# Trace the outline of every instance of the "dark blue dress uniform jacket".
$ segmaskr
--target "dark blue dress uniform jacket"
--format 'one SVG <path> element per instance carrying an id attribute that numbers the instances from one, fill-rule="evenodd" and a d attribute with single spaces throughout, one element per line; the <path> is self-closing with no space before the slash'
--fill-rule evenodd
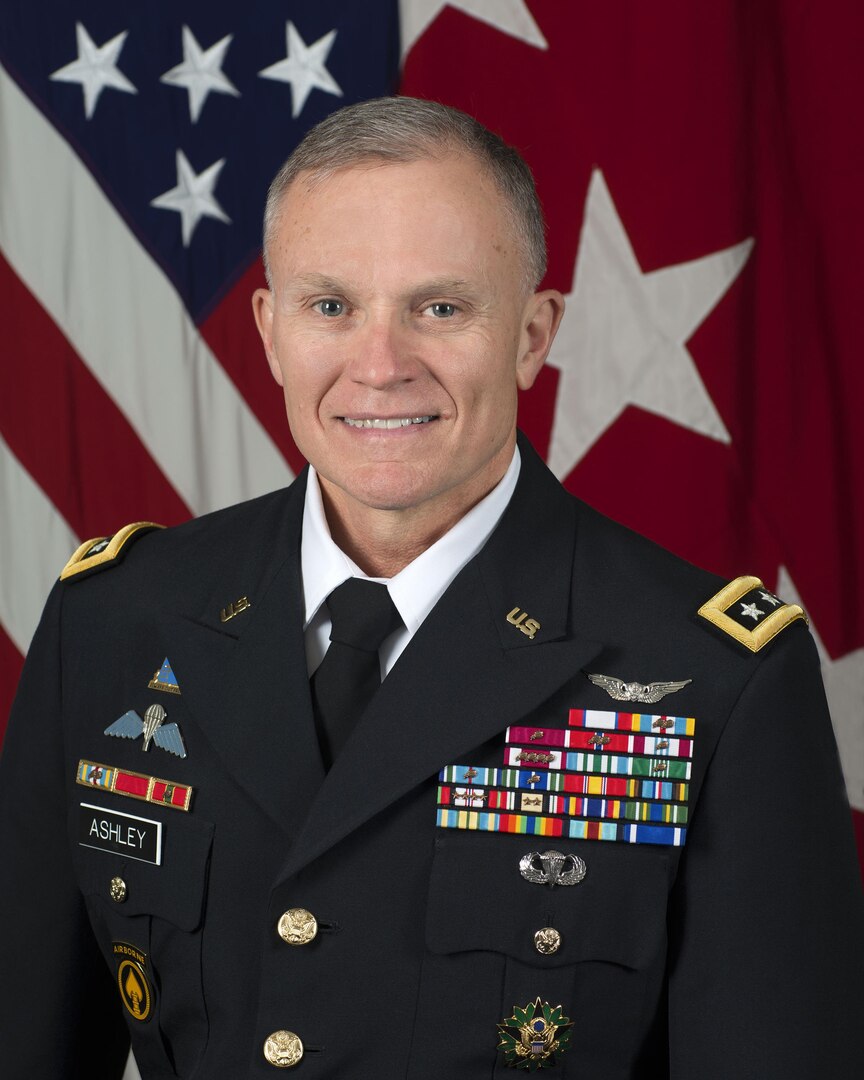
<path id="1" fill-rule="evenodd" d="M 103 572 L 57 584 L 34 641 L 10 724 L 0 778 L 3 885 L 0 891 L 0 1072 L 6 1080 L 120 1077 L 129 1037 L 145 1080 L 234 1080 L 282 1075 L 261 1052 L 269 1033 L 288 1029 L 303 1040 L 305 1056 L 288 1074 L 311 1080 L 484 1080 L 513 1075 L 496 1048 L 498 1023 L 535 998 L 560 1006 L 573 1022 L 569 1047 L 544 1074 L 575 1080 L 860 1080 L 864 1075 L 862 905 L 847 805 L 812 639 L 800 620 L 755 655 L 696 615 L 722 584 L 570 498 L 523 441 L 523 467 L 514 499 L 485 548 L 459 575 L 405 650 L 329 774 L 320 765 L 305 665 L 299 550 L 305 476 L 288 489 L 171 529 L 147 534 Z M 500 766 L 508 724 L 566 729 L 570 707 L 666 712 L 697 718 L 689 827 L 685 846 L 570 840 L 435 828 L 437 775 L 448 764 Z M 82 801 L 163 823 L 161 866 L 78 845 Z M 195 789 L 188 813 L 74 783 L 81 759 L 164 778 Z M 186 759 L 103 733 L 123 713 L 160 703 L 185 740 Z M 520 877 L 521 856 L 550 847 L 582 857 L 588 869 L 582 884 L 548 889 Z M 147 1021 L 136 1020 L 120 1002 L 115 941 L 144 953 L 153 997 Z M 692 679 L 659 706 L 617 705 L 585 672 L 637 680 Z M 288 908 L 306 908 L 321 924 L 316 940 L 296 948 L 279 938 L 277 920 Z M 148 689 L 146 683 L 167 656 L 182 691 L 178 697 Z M 557 954 L 539 955 L 532 935 L 550 925 L 562 935 Z M 515 606 L 541 624 L 533 640 L 506 619 Z M 225 623 L 219 612 L 244 595 L 251 605 Z M 110 898 L 114 876 L 127 885 L 122 904 Z"/>

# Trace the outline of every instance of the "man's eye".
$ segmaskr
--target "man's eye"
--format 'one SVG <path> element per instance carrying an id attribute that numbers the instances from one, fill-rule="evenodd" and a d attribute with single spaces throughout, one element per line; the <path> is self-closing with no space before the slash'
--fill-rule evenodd
<path id="1" fill-rule="evenodd" d="M 340 316 L 344 311 L 344 305 L 342 301 L 330 298 L 319 301 L 313 305 L 314 309 L 326 316 Z"/>
<path id="2" fill-rule="evenodd" d="M 443 319 L 450 318 L 457 313 L 457 309 L 455 304 L 446 302 L 437 302 L 430 305 L 427 309 L 434 317 Z"/>

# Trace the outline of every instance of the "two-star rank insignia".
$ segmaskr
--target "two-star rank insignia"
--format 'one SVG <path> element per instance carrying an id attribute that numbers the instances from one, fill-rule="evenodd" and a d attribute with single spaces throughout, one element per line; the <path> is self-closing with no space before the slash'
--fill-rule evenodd
<path id="1" fill-rule="evenodd" d="M 772 640 L 779 632 L 796 620 L 802 619 L 807 622 L 806 614 L 798 604 L 787 604 L 765 587 L 760 579 L 752 576 L 746 576 L 735 579 L 699 608 L 698 614 L 753 652 L 757 652 Z"/>
<path id="2" fill-rule="evenodd" d="M 81 578 L 118 562 L 126 553 L 132 543 L 146 533 L 164 526 L 151 522 L 135 522 L 125 526 L 112 536 L 99 537 L 86 541 L 77 548 L 61 571 L 60 580 L 66 581 L 72 578 Z"/>
<path id="3" fill-rule="evenodd" d="M 144 735 L 143 751 L 148 751 L 151 741 L 160 748 L 181 758 L 186 758 L 186 749 L 177 723 L 165 724 L 166 712 L 162 705 L 154 704 L 147 708 L 143 719 L 133 710 L 128 711 L 106 729 L 103 734 L 124 738 L 134 738 Z"/>

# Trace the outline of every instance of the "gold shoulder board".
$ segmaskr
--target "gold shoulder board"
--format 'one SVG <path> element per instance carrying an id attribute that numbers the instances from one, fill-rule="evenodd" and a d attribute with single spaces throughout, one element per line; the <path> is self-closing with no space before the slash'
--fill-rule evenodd
<path id="1" fill-rule="evenodd" d="M 135 522 L 125 526 L 112 536 L 94 538 L 85 542 L 77 548 L 64 567 L 60 575 L 60 580 L 67 580 L 74 577 L 87 575 L 113 564 L 119 560 L 131 544 L 147 532 L 165 527 L 152 522 Z"/>
<path id="2" fill-rule="evenodd" d="M 729 635 L 754 653 L 759 651 L 787 626 L 798 619 L 808 620 L 802 608 L 796 604 L 787 604 L 765 587 L 759 578 L 751 576 L 741 576 L 732 581 L 698 609 L 698 614 Z"/>

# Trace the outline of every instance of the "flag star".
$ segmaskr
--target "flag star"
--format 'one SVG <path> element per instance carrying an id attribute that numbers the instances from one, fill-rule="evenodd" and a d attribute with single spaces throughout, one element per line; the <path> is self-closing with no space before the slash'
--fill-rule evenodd
<path id="1" fill-rule="evenodd" d="M 292 92 L 292 117 L 296 118 L 301 112 L 311 91 L 316 88 L 328 93 L 342 97 L 342 90 L 326 68 L 325 63 L 337 34 L 335 28 L 307 47 L 292 21 L 286 23 L 287 57 L 258 72 L 260 77 L 290 83 Z"/>
<path id="2" fill-rule="evenodd" d="M 779 598 L 773 595 L 763 591 L 760 591 L 760 596 L 765 602 L 769 603 L 773 606 L 778 606 L 781 602 Z"/>
<path id="3" fill-rule="evenodd" d="M 631 403 L 700 434 L 726 443 L 732 441 L 685 343 L 720 300 L 743 267 L 752 248 L 752 239 L 698 259 L 643 273 L 601 172 L 595 169 L 590 182 L 571 295 L 567 297 L 567 311 L 549 357 L 550 363 L 560 369 L 557 406 L 550 442 L 549 466 L 563 481 L 594 444 Z"/>
<path id="4" fill-rule="evenodd" d="M 490 25 L 511 36 L 541 49 L 548 49 L 548 43 L 530 12 L 524 0 L 400 0 L 400 28 L 402 57 L 404 58 L 417 40 L 445 7 L 451 7 Z"/>
<path id="5" fill-rule="evenodd" d="M 224 212 L 214 196 L 213 191 L 226 159 L 221 159 L 211 165 L 197 176 L 182 150 L 176 152 L 177 186 L 153 199 L 150 206 L 179 212 L 181 216 L 182 238 L 184 247 L 188 247 L 201 217 L 211 217 L 230 225 L 231 220 Z"/>
<path id="6" fill-rule="evenodd" d="M 231 33 L 204 51 L 190 29 L 184 25 L 182 31 L 183 61 L 161 76 L 161 82 L 187 90 L 190 115 L 193 123 L 197 122 L 210 91 L 237 96 L 241 94 L 221 70 L 227 50 L 233 39 Z"/>
<path id="7" fill-rule="evenodd" d="M 752 618 L 756 621 L 765 613 L 754 604 L 756 603 L 747 604 L 741 603 L 741 615 Z"/>
<path id="8" fill-rule="evenodd" d="M 50 80 L 81 84 L 84 96 L 85 118 L 91 119 L 103 89 L 110 88 L 133 94 L 137 94 L 137 89 L 117 67 L 117 62 L 129 31 L 123 31 L 98 48 L 81 22 L 75 24 L 78 58 L 50 74 Z"/>
<path id="9" fill-rule="evenodd" d="M 836 659 L 832 659 L 811 620 L 810 629 L 821 660 L 821 669 L 850 803 L 857 810 L 864 812 L 864 647 L 858 648 Z M 779 567 L 777 591 L 787 597 L 790 602 L 802 604 L 800 595 L 785 567 Z"/>

